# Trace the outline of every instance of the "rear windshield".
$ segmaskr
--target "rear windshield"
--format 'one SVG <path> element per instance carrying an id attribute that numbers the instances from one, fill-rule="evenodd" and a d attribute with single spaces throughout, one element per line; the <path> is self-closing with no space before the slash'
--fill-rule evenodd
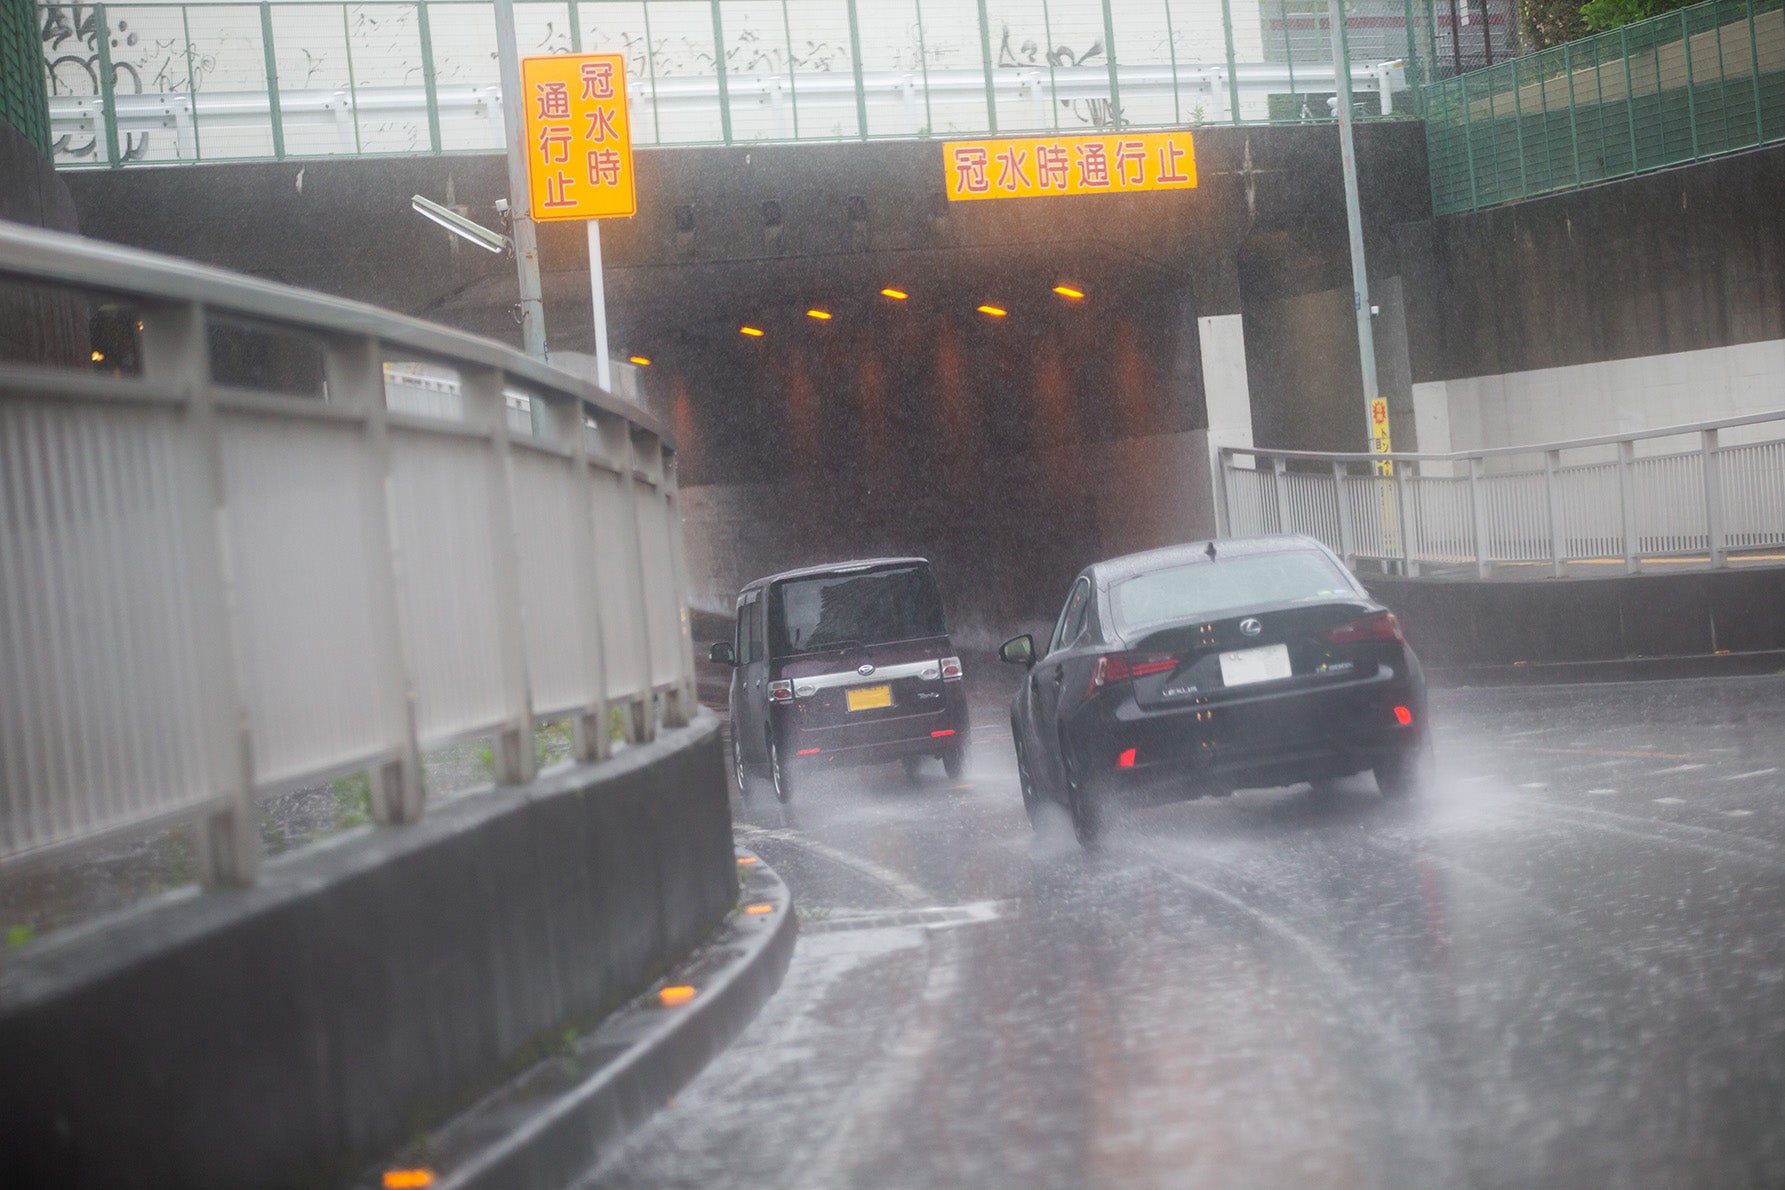
<path id="1" fill-rule="evenodd" d="M 1310 550 L 1270 554 L 1239 556 L 1181 565 L 1127 579 L 1112 586 L 1111 599 L 1115 620 L 1122 629 L 1132 629 L 1174 620 L 1235 614 L 1261 605 L 1333 597 L 1356 597 L 1356 591 L 1345 572 L 1326 556 Z"/>
<path id="2" fill-rule="evenodd" d="M 941 599 L 928 566 L 906 566 L 859 573 L 827 575 L 776 583 L 770 594 L 769 625 L 771 652 L 777 657 L 854 645 L 880 644 L 947 634 Z"/>

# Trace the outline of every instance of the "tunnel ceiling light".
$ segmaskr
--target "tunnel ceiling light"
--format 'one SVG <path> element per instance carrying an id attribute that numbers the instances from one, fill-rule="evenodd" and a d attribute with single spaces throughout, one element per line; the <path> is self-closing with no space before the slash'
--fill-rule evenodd
<path id="1" fill-rule="evenodd" d="M 832 318 L 832 314 L 821 309 L 813 308 L 806 311 L 807 317 L 821 321 L 826 321 Z"/>
<path id="2" fill-rule="evenodd" d="M 652 361 L 648 358 L 641 355 L 633 355 L 629 357 L 629 362 L 634 365 L 641 367 L 646 367 L 650 366 Z"/>
<path id="3" fill-rule="evenodd" d="M 1072 286 L 1064 284 L 1060 284 L 1053 287 L 1053 292 L 1066 298 L 1074 300 L 1084 299 L 1085 295 L 1083 291 Z"/>
<path id="4" fill-rule="evenodd" d="M 746 336 L 753 337 L 762 337 L 765 332 L 758 328 L 746 325 L 739 328 L 739 333 Z"/>
<path id="5" fill-rule="evenodd" d="M 909 297 L 908 293 L 899 289 L 891 287 L 887 287 L 879 291 L 882 295 L 891 299 L 901 301 L 905 300 Z"/>
<path id="6" fill-rule="evenodd" d="M 1007 317 L 1008 310 L 989 304 L 982 304 L 977 307 L 977 311 L 988 316 L 998 318 Z"/>

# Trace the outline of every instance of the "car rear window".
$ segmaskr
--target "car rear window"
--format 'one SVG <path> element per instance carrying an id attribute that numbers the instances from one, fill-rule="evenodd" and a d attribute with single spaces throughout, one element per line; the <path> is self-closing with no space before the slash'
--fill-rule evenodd
<path id="1" fill-rule="evenodd" d="M 886 643 L 947 634 L 940 595 L 928 566 L 906 566 L 855 573 L 832 574 L 777 583 L 771 592 L 769 632 L 773 656 L 780 657 L 844 646 Z"/>
<path id="2" fill-rule="evenodd" d="M 1356 597 L 1356 591 L 1345 572 L 1323 553 L 1304 550 L 1260 555 L 1246 555 L 1180 565 L 1126 579 L 1112 586 L 1111 601 L 1116 623 L 1125 630 L 1173 620 L 1234 614 L 1260 605 L 1326 597 Z"/>

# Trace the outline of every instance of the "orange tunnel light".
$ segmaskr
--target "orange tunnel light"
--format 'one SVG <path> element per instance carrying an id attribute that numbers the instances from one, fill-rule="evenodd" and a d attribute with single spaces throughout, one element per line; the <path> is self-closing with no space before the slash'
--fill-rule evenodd
<path id="1" fill-rule="evenodd" d="M 758 328 L 746 325 L 739 328 L 739 333 L 746 336 L 753 337 L 762 337 L 765 332 Z"/>
<path id="2" fill-rule="evenodd" d="M 884 296 L 896 300 L 906 300 L 909 296 L 907 292 L 891 287 L 881 289 L 880 293 Z"/>
<path id="3" fill-rule="evenodd" d="M 807 317 L 821 321 L 825 321 L 829 320 L 833 317 L 831 313 L 821 309 L 813 308 L 806 311 Z"/>
<path id="4" fill-rule="evenodd" d="M 1084 292 L 1069 285 L 1061 284 L 1053 287 L 1053 292 L 1066 298 L 1076 300 L 1082 299 L 1086 296 Z"/>
<path id="5" fill-rule="evenodd" d="M 629 362 L 634 365 L 641 367 L 646 367 L 650 366 L 652 361 L 649 358 L 638 355 L 629 356 Z"/>
<path id="6" fill-rule="evenodd" d="M 977 311 L 992 317 L 996 317 L 1001 318 L 1007 316 L 1008 311 L 1002 308 L 987 304 L 982 304 L 977 307 Z"/>
<path id="7" fill-rule="evenodd" d="M 396 1169 L 385 1171 L 382 1176 L 382 1185 L 385 1190 L 417 1190 L 433 1185 L 434 1177 L 432 1171 L 425 1169 Z"/>

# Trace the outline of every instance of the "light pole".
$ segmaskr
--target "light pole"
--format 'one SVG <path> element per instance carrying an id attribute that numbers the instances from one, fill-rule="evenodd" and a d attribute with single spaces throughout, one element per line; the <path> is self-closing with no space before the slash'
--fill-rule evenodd
<path id="1" fill-rule="evenodd" d="M 517 266 L 523 348 L 528 355 L 544 362 L 547 354 L 536 232 L 531 210 L 528 174 L 523 154 L 524 104 L 512 0 L 493 0 L 499 65 L 513 239 Z"/>
<path id="2" fill-rule="evenodd" d="M 1328 0 L 1336 90 L 1336 113 L 1338 125 L 1359 345 L 1359 356 L 1366 417 L 1366 441 L 1382 451 L 1388 450 L 1388 432 L 1385 409 L 1381 410 L 1382 420 L 1378 429 L 1376 403 L 1380 396 L 1374 349 L 1372 319 L 1358 189 L 1353 128 L 1352 93 L 1343 0 Z"/>

